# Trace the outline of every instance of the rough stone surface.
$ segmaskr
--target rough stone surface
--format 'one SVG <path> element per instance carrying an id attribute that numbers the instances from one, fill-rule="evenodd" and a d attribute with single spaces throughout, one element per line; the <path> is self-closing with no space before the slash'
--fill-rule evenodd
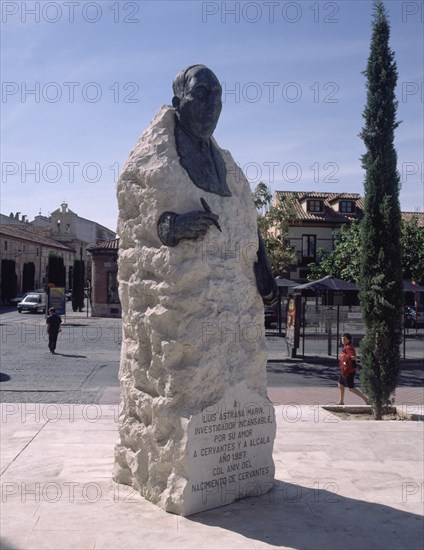
<path id="1" fill-rule="evenodd" d="M 186 515 L 225 504 L 246 495 L 263 493 L 271 488 L 274 476 L 272 452 L 275 429 L 273 408 L 266 395 L 266 358 L 263 307 L 256 285 L 253 267 L 258 246 L 256 213 L 248 182 L 227 151 L 221 150 L 227 169 L 227 182 L 233 196 L 222 197 L 197 188 L 180 165 L 174 139 L 174 109 L 164 105 L 131 152 L 117 185 L 119 208 L 118 232 L 120 236 L 119 283 L 123 322 L 123 340 L 120 371 L 121 391 L 120 442 L 116 445 L 114 480 L 131 485 L 149 500 L 171 512 Z M 157 234 L 157 221 L 163 212 L 172 211 L 178 214 L 201 209 L 200 197 L 204 197 L 214 213 L 218 214 L 222 233 L 212 226 L 203 240 L 184 240 L 174 247 L 163 246 Z"/>

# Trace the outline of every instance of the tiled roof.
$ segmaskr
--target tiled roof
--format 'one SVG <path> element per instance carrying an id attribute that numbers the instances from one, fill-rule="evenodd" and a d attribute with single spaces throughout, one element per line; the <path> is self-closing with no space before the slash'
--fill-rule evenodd
<path id="1" fill-rule="evenodd" d="M 419 228 L 420 227 L 424 227 L 424 212 L 402 212 L 402 219 L 405 221 L 410 221 L 414 218 L 416 218 L 418 223 Z"/>
<path id="2" fill-rule="evenodd" d="M 300 222 L 331 223 L 337 223 L 350 222 L 356 219 L 362 219 L 364 204 L 362 197 L 358 194 L 354 193 L 336 193 L 293 191 L 277 191 L 276 195 L 284 199 L 283 204 L 288 211 L 292 209 L 296 219 L 293 223 Z M 323 212 L 309 212 L 302 206 L 302 202 L 310 199 L 323 201 Z M 338 212 L 335 208 L 335 203 L 340 201 L 354 201 L 356 205 L 355 211 L 351 213 Z"/>
<path id="3" fill-rule="evenodd" d="M 19 228 L 15 226 L 9 225 L 0 225 L 0 235 L 4 236 L 23 240 L 41 245 L 59 249 L 66 251 L 73 251 L 71 248 L 59 242 L 44 236 L 32 228 L 25 229 Z"/>
<path id="4" fill-rule="evenodd" d="M 119 247 L 119 238 L 114 239 L 106 241 L 98 241 L 95 245 L 91 245 L 86 249 L 89 251 L 108 250 L 117 251 Z"/>

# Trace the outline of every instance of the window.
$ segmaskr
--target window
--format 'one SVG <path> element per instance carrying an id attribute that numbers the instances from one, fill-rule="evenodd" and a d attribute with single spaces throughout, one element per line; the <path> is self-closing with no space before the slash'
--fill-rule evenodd
<path id="1" fill-rule="evenodd" d="M 352 201 L 340 201 L 339 204 L 339 211 L 343 213 L 354 213 L 355 209 L 355 203 Z"/>
<path id="2" fill-rule="evenodd" d="M 307 203 L 307 211 L 310 212 L 322 212 L 323 210 L 323 201 L 321 200 L 308 200 Z"/>
<path id="3" fill-rule="evenodd" d="M 302 257 L 303 263 L 307 262 L 311 262 L 315 261 L 316 257 L 316 235 L 302 235 Z"/>
<path id="4" fill-rule="evenodd" d="M 4 244 L 4 250 L 7 251 L 8 249 L 8 243 L 5 239 Z"/>

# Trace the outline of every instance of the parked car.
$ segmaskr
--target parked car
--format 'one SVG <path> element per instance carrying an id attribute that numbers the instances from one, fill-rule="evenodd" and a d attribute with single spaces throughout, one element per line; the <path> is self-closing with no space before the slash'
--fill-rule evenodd
<path id="1" fill-rule="evenodd" d="M 416 309 L 410 306 L 405 306 L 404 310 L 405 322 L 405 326 L 411 328 L 419 327 L 424 325 L 424 312 L 419 312 L 417 313 Z"/>
<path id="2" fill-rule="evenodd" d="M 23 311 L 35 312 L 33 313 L 40 312 L 45 313 L 46 309 L 46 297 L 45 293 L 28 293 L 24 298 L 24 299 L 17 304 L 17 310 L 20 314 Z"/>

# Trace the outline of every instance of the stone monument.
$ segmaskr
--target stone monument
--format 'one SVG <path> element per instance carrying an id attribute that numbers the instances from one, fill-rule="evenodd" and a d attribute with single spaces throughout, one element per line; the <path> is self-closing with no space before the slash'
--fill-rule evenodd
<path id="1" fill-rule="evenodd" d="M 248 182 L 228 151 L 221 150 L 212 136 L 221 111 L 221 87 L 215 74 L 203 65 L 194 65 L 180 72 L 174 80 L 173 106 L 163 106 L 130 153 L 117 185 L 119 209 L 119 290 L 122 307 L 123 329 L 120 375 L 122 397 L 118 441 L 115 452 L 114 480 L 130 485 L 147 499 L 168 511 L 184 516 L 227 504 L 242 497 L 261 494 L 272 489 L 274 477 L 272 453 L 275 434 L 274 409 L 266 394 L 266 359 L 263 301 L 273 300 L 275 285 L 262 241 L 257 231 L 257 216 Z"/>

